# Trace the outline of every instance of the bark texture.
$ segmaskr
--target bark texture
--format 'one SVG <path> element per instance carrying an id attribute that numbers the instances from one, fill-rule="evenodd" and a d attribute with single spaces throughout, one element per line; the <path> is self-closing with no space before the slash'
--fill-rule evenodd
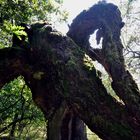
<path id="1" fill-rule="evenodd" d="M 120 13 L 117 7 L 112 4 L 100 3 L 90 8 L 88 11 L 83 11 L 73 22 L 68 33 L 68 37 L 63 35 L 46 23 L 38 23 L 31 25 L 31 27 L 28 31 L 29 44 L 23 43 L 26 46 L 0 50 L 0 87 L 20 75 L 24 77 L 26 84 L 31 88 L 33 100 L 41 108 L 49 122 L 48 127 L 50 131 L 48 135 L 48 140 L 73 140 L 78 136 L 77 133 L 82 134 L 79 139 L 75 140 L 81 140 L 84 136 L 82 122 L 78 123 L 80 118 L 85 124 L 101 138 L 105 140 L 123 140 L 121 139 L 131 140 L 140 139 L 140 94 L 136 84 L 131 75 L 125 68 L 125 66 L 122 51 L 123 47 L 120 38 L 120 31 L 123 25 Z M 97 74 L 97 72 L 89 57 L 85 54 L 88 54 L 92 59 L 97 61 L 102 64 L 112 79 L 112 87 L 118 96 L 123 100 L 124 104 L 122 104 L 116 100 L 108 93 Z M 97 28 L 97 43 L 99 43 L 101 37 L 103 38 L 102 49 L 97 49 L 91 48 L 88 41 L 89 37 Z M 67 132 L 62 128 L 67 128 Z M 76 135 L 73 133 L 77 131 Z M 53 131 L 54 127 L 57 128 Z"/>
<path id="2" fill-rule="evenodd" d="M 100 64 L 102 64 L 112 79 L 112 87 L 118 96 L 122 99 L 129 110 L 135 114 L 137 114 L 139 109 L 140 112 L 140 95 L 138 89 L 138 88 L 131 75 L 125 68 L 124 60 L 123 55 L 123 46 L 120 39 L 120 35 L 121 29 L 124 25 L 122 21 L 121 14 L 117 6 L 114 5 L 110 3 L 111 4 L 104 3 L 100 3 L 96 5 L 95 5 L 88 10 L 89 11 L 84 11 L 78 16 L 74 20 L 72 24 L 68 33 L 67 33 L 79 46 L 87 48 L 86 49 L 86 51 L 93 60 L 97 60 Z M 96 36 L 96 43 L 99 44 L 101 40 L 102 37 L 103 39 L 102 44 L 102 48 L 100 49 L 95 49 L 91 47 L 90 48 L 89 39 L 90 35 L 94 33 L 97 29 Z"/>

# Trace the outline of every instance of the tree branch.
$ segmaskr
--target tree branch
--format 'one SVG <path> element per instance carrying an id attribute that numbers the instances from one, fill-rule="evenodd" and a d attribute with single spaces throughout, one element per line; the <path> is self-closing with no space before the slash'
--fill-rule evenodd
<path id="1" fill-rule="evenodd" d="M 28 54 L 26 50 L 21 48 L 11 48 L 13 47 L 9 48 L 0 49 L 0 78 L 1 76 L 0 81 L 0 87 L 1 87 L 5 84 L 13 80 L 13 79 L 18 77 L 18 76 L 23 74 L 25 70 L 25 60 L 27 63 Z"/>
<path id="2" fill-rule="evenodd" d="M 105 3 L 107 4 L 97 4 L 90 8 L 88 11 L 80 13 L 74 20 L 72 24 L 68 33 L 68 34 L 79 46 L 84 47 L 88 44 L 89 44 L 87 38 L 89 38 L 91 34 L 95 32 L 95 30 L 98 30 L 96 36 L 97 43 L 102 36 L 103 38 L 102 49 L 100 49 L 100 53 L 96 53 L 96 49 L 91 49 L 89 45 L 87 49 L 86 49 L 89 56 L 95 60 L 95 59 L 104 66 L 105 69 L 112 79 L 112 87 L 118 96 L 122 99 L 126 106 L 128 110 L 129 111 L 139 120 L 137 116 L 140 116 L 140 93 L 137 86 L 130 73 L 125 68 L 124 60 L 122 51 L 123 47 L 120 38 L 120 31 L 124 24 L 122 21 L 121 15 L 119 10 L 118 10 L 117 6 L 114 5 L 109 3 L 109 4 Z M 87 23 L 86 21 L 90 22 L 90 24 L 85 24 Z M 76 41 L 80 39 L 80 42 Z M 74 30 L 76 27 L 76 31 Z M 82 37 L 81 39 L 81 35 L 83 35 Z M 86 40 L 87 42 L 84 41 Z"/>

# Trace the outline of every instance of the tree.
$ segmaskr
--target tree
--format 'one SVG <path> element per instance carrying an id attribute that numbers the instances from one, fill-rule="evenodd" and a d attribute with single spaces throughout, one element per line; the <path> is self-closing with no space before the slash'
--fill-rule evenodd
<path id="1" fill-rule="evenodd" d="M 140 42 L 139 35 L 139 25 L 140 21 L 139 19 L 140 15 L 139 10 L 137 6 L 137 1 L 133 0 L 135 1 L 131 0 L 133 1 L 129 1 L 121 4 L 123 5 L 119 8 L 121 8 L 123 20 L 125 21 L 125 27 L 123 28 L 122 41 L 124 48 L 124 55 L 127 66 L 131 72 L 134 76 L 134 77 L 138 83 L 139 86 L 139 73 L 140 71 L 139 66 L 140 60 L 139 62 L 140 56 L 140 51 L 139 46 Z M 134 26 L 131 26 L 132 25 Z"/>
<path id="2" fill-rule="evenodd" d="M 31 97 L 31 92 L 27 86 L 25 84 L 22 77 L 18 77 L 11 82 L 5 85 L 0 91 L 0 139 L 24 139 L 28 138 L 33 139 L 40 139 L 46 137 L 46 125 L 47 121 L 45 121 L 43 114 L 34 104 Z M 23 23 L 28 23 L 35 22 L 39 20 L 43 20 L 44 22 L 47 18 L 47 21 L 56 22 L 56 20 L 60 22 L 64 22 L 67 17 L 67 12 L 62 9 L 61 8 L 61 1 L 54 2 L 56 1 L 53 0 L 45 1 L 47 0 L 25 0 L 27 1 L 19 0 L 1 0 L 0 3 L 0 34 L 1 32 L 0 41 L 0 48 L 4 48 L 6 47 L 13 46 L 14 47 L 19 45 L 17 44 L 13 44 L 12 46 L 12 35 L 20 37 L 27 34 L 23 31 L 24 28 L 20 26 L 22 22 Z M 51 19 L 55 14 L 55 19 Z"/>
<path id="3" fill-rule="evenodd" d="M 46 137 L 46 128 L 45 119 L 43 115 L 39 109 L 34 105 L 31 97 L 31 93 L 29 89 L 25 84 L 22 77 L 18 77 L 18 78 L 11 82 L 7 84 L 1 89 L 0 100 L 0 139 L 24 139 L 28 138 L 33 139 L 40 139 Z"/>
<path id="4" fill-rule="evenodd" d="M 125 69 L 123 54 L 122 52 L 123 48 L 120 38 L 120 31 L 124 24 L 117 6 L 105 3 L 98 3 L 89 9 L 88 11 L 84 11 L 74 19 L 67 34 L 69 36 L 65 36 L 51 27 L 48 23 L 40 23 L 32 24 L 31 27 L 26 30 L 28 37 L 28 42 L 25 40 L 21 40 L 23 46 L 0 49 L 0 88 L 6 83 L 21 75 L 24 77 L 25 82 L 32 92 L 32 97 L 36 104 L 40 107 L 48 121 L 48 139 L 51 140 L 76 139 L 77 135 L 73 133 L 80 131 L 83 123 L 78 123 L 81 120 L 94 132 L 101 138 L 107 140 L 116 139 L 114 140 L 129 139 L 139 139 L 140 137 L 139 130 L 140 132 L 140 94 L 138 88 L 129 71 Z M 91 60 L 97 60 L 105 69 L 112 79 L 112 88 L 118 96 L 123 102 L 119 102 L 108 93 L 101 80 L 96 69 Z M 90 35 L 97 30 L 96 39 L 98 44 L 103 37 L 102 48 L 98 49 L 91 48 L 89 42 L 88 42 Z M 17 43 L 18 38 L 13 41 L 13 45 Z"/>

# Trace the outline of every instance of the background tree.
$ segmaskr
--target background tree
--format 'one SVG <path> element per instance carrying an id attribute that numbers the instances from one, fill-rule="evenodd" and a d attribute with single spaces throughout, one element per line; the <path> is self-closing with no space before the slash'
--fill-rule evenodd
<path id="1" fill-rule="evenodd" d="M 140 14 L 139 9 L 137 5 L 138 0 L 135 0 L 127 2 L 122 3 L 120 7 L 123 15 L 123 19 L 125 23 L 124 29 L 123 30 L 122 39 L 124 47 L 124 55 L 128 69 L 131 70 L 132 73 L 138 84 L 139 85 L 140 85 L 139 81 L 140 75 L 139 66 L 140 52 L 139 45 L 140 47 L 139 32 L 139 27 L 140 21 L 139 23 Z"/>
<path id="2" fill-rule="evenodd" d="M 28 138 L 33 139 L 43 139 L 45 136 L 46 131 L 46 127 L 44 123 L 45 121 L 43 114 L 38 109 L 33 103 L 32 99 L 31 98 L 31 93 L 23 81 L 23 78 L 19 77 L 20 78 L 16 79 L 12 82 L 4 86 L 1 91 L 0 102 L 1 109 L 0 110 L 0 117 L 1 121 L 0 126 L 1 139 L 6 139 L 6 136 L 8 136 L 7 139 L 10 138 L 24 139 Z"/>
<path id="3" fill-rule="evenodd" d="M 43 114 L 42 113 L 35 105 L 32 100 L 31 93 L 30 89 L 26 86 L 23 77 L 18 77 L 18 78 L 8 84 L 7 84 L 2 88 L 0 96 L 0 139 L 4 139 L 8 138 L 15 139 L 13 138 L 20 139 L 44 139 L 46 136 L 46 125 L 45 123 L 46 121 Z M 53 23 L 58 22 L 64 22 L 67 18 L 67 12 L 62 9 L 61 7 L 62 1 L 58 1 L 48 0 L 50 1 L 42 0 L 24 0 L 26 1 L 18 0 L 1 0 L 0 3 L 0 34 L 1 32 L 0 41 L 0 48 L 11 47 L 13 42 L 12 41 L 13 34 L 14 34 L 20 38 L 20 35 L 26 35 L 24 31 L 23 33 L 24 28 L 20 26 L 21 23 L 25 23 L 28 24 L 32 22 L 42 21 L 46 21 L 46 20 Z M 55 19 L 53 18 L 55 14 Z"/>

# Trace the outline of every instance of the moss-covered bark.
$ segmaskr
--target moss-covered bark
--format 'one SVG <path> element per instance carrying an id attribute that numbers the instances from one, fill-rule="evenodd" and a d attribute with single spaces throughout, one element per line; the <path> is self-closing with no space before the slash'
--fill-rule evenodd
<path id="1" fill-rule="evenodd" d="M 134 117 L 137 117 L 137 114 L 139 114 L 140 108 L 140 93 L 137 86 L 130 73 L 125 68 L 124 60 L 123 55 L 123 46 L 120 39 L 121 28 L 125 25 L 122 21 L 121 14 L 117 6 L 114 5 L 110 3 L 100 3 L 95 5 L 88 10 L 81 13 L 75 18 L 72 24 L 68 33 L 67 33 L 77 44 L 83 48 L 86 48 L 86 51 L 93 60 L 97 60 L 100 64 L 102 64 L 105 69 L 108 73 L 109 75 L 112 79 L 112 87 L 118 96 L 122 99 L 126 106 L 129 111 L 134 114 Z M 96 37 L 96 41 L 98 45 L 101 40 L 101 38 L 103 38 L 102 47 L 101 49 L 97 49 L 91 48 L 89 44 L 89 40 L 88 40 L 91 34 L 95 32 L 95 30 L 97 30 Z"/>
<path id="2" fill-rule="evenodd" d="M 0 50 L 1 57 L 0 58 L 0 84 L 1 86 L 8 82 L 18 75 L 22 75 L 24 77 L 26 84 L 31 88 L 33 100 L 41 108 L 49 122 L 48 129 L 53 130 L 48 133 L 49 140 L 60 139 L 66 135 L 68 140 L 75 140 L 72 136 L 77 137 L 75 134 L 71 135 L 73 129 L 71 124 L 72 115 L 74 114 L 73 122 L 76 124 L 81 120 L 76 120 L 77 117 L 81 119 L 93 131 L 105 140 L 140 139 L 140 132 L 139 97 L 139 92 L 136 85 L 131 76 L 125 69 L 122 54 L 122 46 L 119 38 L 121 26 L 115 30 L 119 29 L 118 35 L 116 31 L 117 39 L 112 30 L 114 26 L 113 21 L 106 27 L 106 15 L 95 14 L 103 11 L 97 8 L 101 7 L 105 12 L 114 8 L 115 12 L 114 13 L 109 11 L 107 14 L 112 14 L 113 18 L 118 17 L 120 23 L 122 23 L 115 5 L 110 4 L 108 5 L 96 5 L 90 10 L 93 11 L 93 15 L 84 17 L 90 19 L 95 23 L 89 22 L 89 24 L 72 25 L 68 34 L 72 39 L 51 28 L 51 26 L 45 23 L 37 23 L 31 26 L 28 33 L 29 41 L 29 48 L 24 47 L 18 50 L 13 48 Z M 123 100 L 125 104 L 122 104 L 109 95 L 103 85 L 101 80 L 98 76 L 95 68 L 87 54 L 89 54 L 99 61 L 105 68 L 111 77 L 113 81 L 112 85 L 119 97 Z M 91 50 L 88 45 L 87 48 L 82 47 L 82 39 L 85 39 L 83 43 L 84 45 L 89 37 L 89 33 L 92 33 L 97 28 L 101 26 L 105 28 L 102 36 L 104 37 L 102 50 Z M 126 82 L 126 76 L 129 84 L 128 86 Z M 81 13 L 85 16 L 88 12 Z M 67 116 L 67 111 L 72 113 Z M 67 132 L 64 132 L 64 128 L 67 128 Z M 77 46 L 74 42 L 75 41 L 80 46 Z M 79 122 L 81 129 L 85 127 L 83 127 Z M 101 15 L 103 20 L 99 20 Z M 83 31 L 88 28 L 87 32 Z M 110 36 L 110 32 L 114 37 Z M 11 51 L 15 52 L 11 55 Z M 80 26 L 83 25 L 84 29 Z M 67 121 L 66 125 L 63 124 Z M 54 133 L 57 134 L 53 137 Z M 70 130 L 68 126 L 71 126 Z M 99 57 L 95 52 L 98 53 Z M 6 69 L 6 74 L 4 73 Z"/>
<path id="3" fill-rule="evenodd" d="M 126 70 L 124 62 L 123 53 L 123 46 L 120 39 L 121 28 L 125 25 L 122 21 L 121 14 L 117 6 L 114 5 L 109 3 L 100 3 L 95 5 L 88 10 L 81 13 L 74 19 L 69 31 L 67 34 L 81 47 L 86 49 L 86 53 L 94 60 L 96 60 L 101 64 L 102 64 L 105 69 L 109 75 L 112 79 L 112 87 L 115 92 L 120 98 L 124 102 L 125 106 L 127 112 L 132 115 L 135 120 L 134 125 L 140 123 L 140 93 L 138 88 L 136 84 L 128 70 Z M 97 45 L 101 40 L 101 38 L 103 38 L 102 47 L 101 49 L 97 49 L 90 47 L 88 40 L 91 34 L 95 32 L 97 29 L 96 38 Z"/>

